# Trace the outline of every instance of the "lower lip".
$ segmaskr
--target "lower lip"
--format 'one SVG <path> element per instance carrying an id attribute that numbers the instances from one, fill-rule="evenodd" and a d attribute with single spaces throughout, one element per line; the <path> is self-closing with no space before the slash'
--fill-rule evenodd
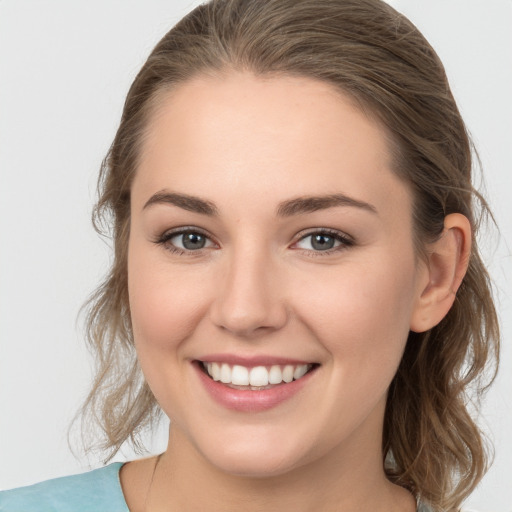
<path id="1" fill-rule="evenodd" d="M 305 386 L 316 371 L 315 368 L 301 378 L 289 383 L 284 383 L 271 388 L 259 391 L 234 389 L 212 379 L 200 368 L 201 363 L 195 361 L 193 365 L 203 385 L 212 398 L 219 404 L 228 409 L 243 412 L 259 412 L 271 409 L 290 399 L 295 395 Z"/>

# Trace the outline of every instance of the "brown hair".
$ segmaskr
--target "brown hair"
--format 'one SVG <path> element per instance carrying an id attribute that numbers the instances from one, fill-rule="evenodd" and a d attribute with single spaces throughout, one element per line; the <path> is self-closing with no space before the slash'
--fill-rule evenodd
<path id="1" fill-rule="evenodd" d="M 472 146 L 448 84 L 442 64 L 433 49 L 411 22 L 380 0 L 214 0 L 189 12 L 156 46 L 130 88 L 116 137 L 103 163 L 99 181 L 99 199 L 94 214 L 96 229 L 110 228 L 116 252 L 110 274 L 88 301 L 88 339 L 98 358 L 98 373 L 82 412 L 85 421 L 92 416 L 106 434 L 100 447 L 110 451 L 109 459 L 128 438 L 137 445 L 139 431 L 157 418 L 160 410 L 138 367 L 132 336 L 127 288 L 127 250 L 130 216 L 130 190 L 148 118 L 157 106 L 159 93 L 202 73 L 245 69 L 257 75 L 300 75 L 327 82 L 356 100 L 362 109 L 384 124 L 390 136 L 396 171 L 413 189 L 416 242 L 419 250 L 442 233 L 444 216 L 456 212 L 464 214 L 473 226 L 473 246 L 468 270 L 452 308 L 441 323 L 426 333 L 411 333 L 402 360 L 389 391 L 383 434 L 383 461 L 389 479 L 428 501 L 435 510 L 455 511 L 486 472 L 487 458 L 481 433 L 468 412 L 470 387 L 479 396 L 493 377 L 498 358 L 499 331 L 488 274 L 480 258 L 475 237 L 482 215 L 489 211 L 486 202 L 471 185 Z"/>

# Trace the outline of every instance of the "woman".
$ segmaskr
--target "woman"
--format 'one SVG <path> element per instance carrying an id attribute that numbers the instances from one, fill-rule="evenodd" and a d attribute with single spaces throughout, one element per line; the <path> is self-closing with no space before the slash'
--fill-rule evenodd
<path id="1" fill-rule="evenodd" d="M 97 219 L 112 217 L 116 256 L 110 275 L 91 301 L 89 338 L 99 353 L 100 369 L 84 411 L 99 418 L 111 456 L 162 410 L 171 420 L 168 450 L 162 455 L 4 494 L 4 510 L 23 504 L 44 510 L 46 498 L 65 511 L 77 503 L 90 510 L 195 510 L 269 509 L 299 510 L 457 510 L 485 472 L 486 458 L 481 436 L 466 409 L 466 391 L 498 353 L 498 329 L 487 274 L 477 252 L 475 199 L 486 210 L 486 203 L 471 186 L 471 147 L 437 55 L 409 22 L 381 1 L 254 1 L 213 1 L 187 15 L 155 48 L 129 91 L 119 130 L 102 169 Z"/>

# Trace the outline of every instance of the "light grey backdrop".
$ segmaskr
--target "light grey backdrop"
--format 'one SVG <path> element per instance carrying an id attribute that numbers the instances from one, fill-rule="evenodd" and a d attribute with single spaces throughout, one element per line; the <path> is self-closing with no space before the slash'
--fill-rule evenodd
<path id="1" fill-rule="evenodd" d="M 7 488 L 87 469 L 87 461 L 73 458 L 66 443 L 67 426 L 86 391 L 90 377 L 90 360 L 74 322 L 80 305 L 104 273 L 109 261 L 109 249 L 93 232 L 89 220 L 94 197 L 97 170 L 115 132 L 126 90 L 152 47 L 174 22 L 199 2 L 183 0 L 0 0 L 0 488 Z M 512 484 L 512 321 L 512 260 L 509 245 L 512 240 L 512 100 L 512 0 L 389 0 L 419 26 L 443 59 L 457 100 L 480 151 L 485 171 L 487 191 L 501 229 L 501 239 L 486 237 L 486 255 L 498 287 L 504 340 L 501 373 L 485 404 L 483 425 L 490 431 L 496 446 L 496 463 L 467 505 L 482 512 L 511 512 L 510 488 Z M 165 434 L 158 435 L 151 444 L 153 451 L 165 447 Z"/>

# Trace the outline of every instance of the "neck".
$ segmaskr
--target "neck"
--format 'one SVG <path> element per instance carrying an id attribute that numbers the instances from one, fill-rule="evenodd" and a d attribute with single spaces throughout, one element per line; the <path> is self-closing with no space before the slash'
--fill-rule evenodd
<path id="1" fill-rule="evenodd" d="M 326 511 L 370 511 L 374 512 L 388 510 L 411 512 L 415 510 L 414 500 L 408 492 L 390 483 L 386 478 L 383 470 L 380 446 L 367 447 L 362 455 L 360 446 L 352 450 L 343 446 L 338 447 L 321 458 L 281 474 L 265 477 L 242 476 L 225 472 L 216 467 L 203 457 L 178 428 L 172 428 L 170 434 L 168 449 L 159 461 L 151 487 L 147 507 L 147 511 L 174 510 L 207 510 L 211 512 L 242 509 L 246 512 L 257 512 L 271 510 L 291 510 L 295 512 Z"/>

